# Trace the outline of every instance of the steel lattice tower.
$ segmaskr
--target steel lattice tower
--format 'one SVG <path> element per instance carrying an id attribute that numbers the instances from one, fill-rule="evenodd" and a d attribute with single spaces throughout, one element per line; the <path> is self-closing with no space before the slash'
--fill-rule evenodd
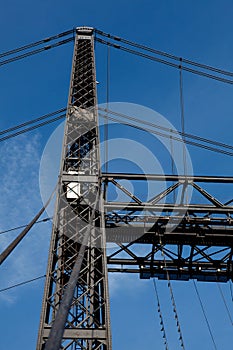
<path id="1" fill-rule="evenodd" d="M 82 243 L 87 245 L 77 285 L 74 292 L 72 304 L 70 308 L 63 336 L 62 349 L 94 349 L 107 350 L 111 349 L 111 343 L 109 313 L 109 304 L 105 248 L 105 235 L 99 190 L 100 165 L 99 160 L 99 140 L 96 109 L 96 85 L 94 51 L 93 28 L 82 27 L 77 29 L 74 51 L 72 71 L 62 156 L 55 215 L 52 234 L 47 273 L 38 340 L 37 350 L 43 349 L 47 340 L 65 290 Z"/>
<path id="2" fill-rule="evenodd" d="M 76 33 L 71 80 L 57 196 L 47 272 L 38 340 L 37 350 L 43 350 L 65 294 L 82 248 L 86 246 L 81 266 L 79 277 L 74 289 L 73 297 L 63 334 L 62 349 L 74 350 L 111 350 L 110 320 L 107 271 L 139 274 L 142 279 L 154 277 L 166 280 L 168 273 L 170 279 L 185 280 L 194 279 L 211 282 L 226 282 L 233 279 L 233 201 L 230 188 L 228 192 L 230 199 L 224 203 L 206 190 L 215 186 L 233 186 L 233 177 L 144 174 L 112 173 L 101 173 L 99 149 L 99 130 L 98 126 L 94 50 L 94 29 L 85 27 L 77 28 Z M 166 182 L 166 188 L 158 194 L 156 187 L 152 198 L 145 202 L 118 182 L 126 179 L 133 183 L 154 182 Z M 175 203 L 172 196 L 178 187 L 182 193 L 182 198 L 189 187 L 198 193 L 198 202 L 186 204 L 182 199 Z M 128 198 L 126 202 L 108 201 L 109 184 L 124 193 Z M 106 241 L 115 244 L 115 248 L 107 256 L 105 251 Z M 136 248 L 139 244 L 146 248 L 141 255 Z"/>

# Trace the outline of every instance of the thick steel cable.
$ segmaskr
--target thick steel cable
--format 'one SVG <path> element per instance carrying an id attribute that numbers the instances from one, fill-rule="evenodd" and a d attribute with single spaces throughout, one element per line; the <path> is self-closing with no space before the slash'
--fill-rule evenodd
<path id="1" fill-rule="evenodd" d="M 2 131 L 0 131 L 0 135 L 5 135 L 3 134 L 9 133 L 18 129 L 20 129 L 31 124 L 33 124 L 37 122 L 48 118 L 60 113 L 62 113 L 66 111 L 66 108 L 63 108 L 58 110 L 44 115 L 35 119 L 33 119 L 29 121 L 22 123 L 13 127 L 6 129 Z"/>
<path id="2" fill-rule="evenodd" d="M 217 285 L 222 299 L 226 310 L 227 314 L 232 326 L 233 326 L 233 322 L 230 311 L 229 309 L 225 298 L 221 287 L 219 283 L 217 281 Z"/>
<path id="3" fill-rule="evenodd" d="M 150 128 L 141 127 L 134 124 L 117 119 L 108 115 L 107 118 L 111 120 L 143 131 L 150 132 L 163 137 L 175 140 L 179 142 L 184 142 L 181 138 L 176 137 L 172 135 L 168 135 L 163 133 L 158 132 Z M 36 125 L 28 128 L 23 129 L 18 132 L 0 138 L 0 142 L 4 141 L 11 138 L 43 126 L 61 119 L 65 118 L 65 114 L 57 117 Z M 151 125 L 156 128 L 167 131 L 170 133 L 180 135 L 182 136 L 182 133 L 177 131 L 162 127 L 152 123 L 144 121 L 139 120 L 139 119 L 109 110 L 109 113 L 127 119 L 135 121 L 139 123 L 147 125 Z M 233 156 L 233 152 L 229 152 L 221 149 L 208 146 L 195 142 L 186 139 L 185 143 L 198 147 L 206 149 L 215 152 L 231 156 Z M 57 113 L 58 111 L 41 117 L 5 130 L 0 132 L 0 135 L 7 133 L 11 130 L 15 130 L 20 128 L 24 125 L 28 125 L 33 123 L 37 120 L 39 121 Z M 203 142 L 208 142 L 211 144 L 222 145 L 219 147 L 224 147 L 229 149 L 233 149 L 233 146 L 216 142 L 212 140 L 204 139 L 195 135 L 185 133 L 186 137 L 203 140 Z M 106 118 L 106 115 L 99 113 L 100 117 Z M 100 111 L 104 111 L 106 114 L 106 109 L 99 108 Z"/>
<path id="4" fill-rule="evenodd" d="M 179 83 L 180 99 L 180 103 L 181 121 L 181 128 L 183 137 L 183 141 L 184 141 L 182 145 L 183 145 L 183 159 L 184 171 L 184 175 L 187 175 L 187 159 L 185 141 L 185 120 L 184 109 L 184 105 L 183 86 L 183 81 L 182 66 L 180 66 L 179 75 Z"/>
<path id="5" fill-rule="evenodd" d="M 195 135 L 188 133 L 182 133 L 182 131 L 179 131 L 163 126 L 147 121 L 143 120 L 141 120 L 133 116 L 113 111 L 114 110 L 108 110 L 109 114 L 111 114 L 127 119 L 137 122 L 141 124 L 144 124 L 155 128 L 161 130 L 168 132 L 172 134 L 179 135 L 186 138 L 190 138 L 199 141 L 217 146 L 228 149 L 233 150 L 233 146 L 228 144 L 209 139 Z M 99 107 L 99 110 L 102 111 L 106 112 L 106 109 Z"/>
<path id="6" fill-rule="evenodd" d="M 149 47 L 123 38 L 106 33 L 95 28 L 95 33 L 113 40 L 119 42 L 119 41 L 123 43 L 155 54 L 178 61 L 182 60 L 186 64 L 192 65 L 203 69 L 212 71 L 220 74 L 229 76 L 233 77 L 233 73 L 228 71 L 204 64 L 187 59 L 155 49 Z M 75 28 L 70 30 L 66 31 L 32 43 L 25 45 L 21 47 L 4 52 L 0 54 L 0 58 L 1 58 L 35 47 L 63 37 L 72 34 L 74 38 Z M 95 35 L 96 41 L 98 39 Z"/>
<path id="7" fill-rule="evenodd" d="M 180 104 L 181 122 L 181 126 L 182 134 L 185 135 L 185 121 L 184 104 L 183 85 L 183 79 L 182 64 L 180 64 L 179 77 L 179 82 L 180 100 Z M 185 136 L 182 136 L 183 141 L 182 145 L 183 161 L 183 168 L 184 174 L 186 177 L 187 173 L 187 157 L 186 142 L 185 144 L 186 139 Z M 188 204 L 188 197 L 187 186 L 184 185 L 182 191 L 181 199 L 181 203 L 183 203 Z"/>
<path id="8" fill-rule="evenodd" d="M 228 71 L 205 64 L 200 63 L 192 60 L 187 59 L 159 50 L 134 42 L 109 34 L 106 33 L 95 28 L 95 32 L 100 35 L 108 38 L 118 42 L 123 42 L 123 43 L 152 53 L 174 60 L 178 61 L 182 60 L 184 63 L 200 68 L 224 75 L 233 77 L 233 72 Z"/>
<path id="9" fill-rule="evenodd" d="M 3 234 L 7 233 L 20 229 L 27 227 L 27 223 L 26 225 L 22 225 L 17 227 L 12 228 L 2 231 L 0 231 L 0 235 Z M 52 220 L 52 218 L 44 218 L 46 219 L 42 219 L 35 222 L 35 224 L 46 222 L 50 220 Z"/>
<path id="10" fill-rule="evenodd" d="M 175 168 L 174 155 L 173 142 L 171 136 L 170 138 L 170 150 L 171 166 L 171 171 L 172 175 L 175 175 Z M 173 192 L 173 200 L 175 204 L 176 202 L 176 188 Z M 174 186 L 174 181 L 173 184 Z"/>
<path id="11" fill-rule="evenodd" d="M 162 315 L 160 303 L 158 291 L 156 283 L 155 278 L 151 279 L 153 280 L 154 289 L 156 297 L 157 303 L 157 310 L 159 315 L 160 321 L 161 331 L 163 336 L 163 340 L 165 348 L 165 350 L 168 350 L 168 342 L 165 330 L 165 327 L 163 319 L 163 315 Z"/>
<path id="12" fill-rule="evenodd" d="M 104 114 L 99 113 L 100 116 L 104 118 L 108 118 L 108 119 L 118 123 L 132 127 L 136 129 L 148 132 L 167 138 L 175 140 L 179 142 L 183 142 L 183 140 L 179 138 L 172 135 L 168 135 L 154 130 L 153 129 L 137 126 L 133 124 L 128 122 L 122 121 L 119 119 L 113 117 L 107 116 Z M 61 119 L 65 118 L 65 114 L 62 115 L 57 117 L 36 125 L 28 128 L 23 129 L 18 132 L 0 138 L 0 142 L 4 141 L 22 134 L 33 130 L 46 125 L 57 121 Z M 230 152 L 216 148 L 204 145 L 196 142 L 190 141 L 186 139 L 185 143 L 190 145 L 208 150 L 214 152 L 224 154 L 229 156 L 233 156 L 233 152 Z M 138 119 L 134 118 L 110 111 L 112 115 L 113 114 L 129 119 L 136 119 L 137 122 L 141 122 L 142 123 L 147 124 L 147 122 L 143 122 Z M 230 148 L 233 146 L 228 145 L 224 145 Z M 169 129 L 167 130 L 173 133 L 173 130 Z M 3 135 L 7 130 L 1 132 Z M 101 110 L 105 111 L 105 109 L 98 108 Z M 27 122 L 29 124 L 34 121 L 31 121 Z M 17 129 L 19 127 L 17 126 L 13 128 Z M 209 140 L 213 143 L 215 141 Z M 190 137 L 192 136 L 189 133 Z M 179 132 L 175 133 L 179 134 Z M 207 139 L 205 139 L 206 141 L 207 143 Z"/>
<path id="13" fill-rule="evenodd" d="M 0 137 L 0 142 L 2 142 L 11 138 L 13 138 L 27 132 L 34 130 L 38 128 L 54 122 L 59 120 L 65 118 L 66 115 L 64 114 L 57 117 L 53 118 L 49 120 L 38 124 L 24 129 L 12 134 L 5 136 L 1 138 Z"/>
<path id="14" fill-rule="evenodd" d="M 39 276 L 35 278 L 21 282 L 17 284 L 12 285 L 4 288 L 0 289 L 0 292 L 8 291 L 9 290 L 17 287 L 22 286 L 35 281 L 46 277 L 46 275 L 43 275 Z"/>
<path id="15" fill-rule="evenodd" d="M 69 30 L 43 39 L 26 45 L 1 53 L 0 54 L 0 58 L 2 58 L 22 51 L 27 50 L 34 47 L 47 43 L 65 36 L 67 36 L 73 33 L 74 32 L 74 28 L 73 30 Z"/>
<path id="16" fill-rule="evenodd" d="M 233 292 L 232 283 L 230 280 L 229 284 L 230 282 L 230 288 L 231 300 L 233 303 Z"/>
<path id="17" fill-rule="evenodd" d="M 204 307 L 204 305 L 203 304 L 198 290 L 194 279 L 193 278 L 193 283 L 198 299 L 204 316 L 208 330 L 214 347 L 216 349 L 214 350 L 218 350 L 217 349 L 216 343 L 210 326 Z"/>
<path id="18" fill-rule="evenodd" d="M 98 38 L 96 38 L 96 41 L 100 43 L 105 45 L 109 45 L 114 48 L 119 49 L 128 53 L 145 58 L 149 60 L 157 62 L 177 69 L 180 69 L 180 65 L 179 65 L 175 63 L 164 60 L 138 51 L 130 49 L 126 47 L 119 45 L 114 44 L 108 41 Z M 228 84 L 233 85 L 233 80 L 224 78 L 198 70 L 184 66 L 183 65 L 183 70 L 194 74 L 215 80 L 221 82 Z"/>
<path id="19" fill-rule="evenodd" d="M 43 213 L 51 201 L 55 192 L 57 185 L 56 186 L 54 190 L 50 196 L 46 203 L 31 221 L 24 229 L 4 250 L 0 255 L 0 265 L 3 263 L 14 250 L 23 239 L 28 233 L 34 225 L 35 223 Z"/>
<path id="20" fill-rule="evenodd" d="M 133 124 L 126 122 L 122 122 L 121 120 L 108 116 L 108 119 L 134 128 L 140 130 L 152 133 L 158 135 L 162 137 L 169 138 L 171 137 L 172 139 L 177 141 L 180 142 L 184 142 L 183 140 L 170 135 L 170 136 L 166 134 L 144 127 L 136 126 Z M 188 144 L 211 151 L 218 153 L 224 154 L 229 156 L 233 156 L 233 152 L 230 152 L 212 147 L 200 144 L 201 143 L 192 142 L 194 141 L 185 140 L 185 143 Z"/>
<path id="21" fill-rule="evenodd" d="M 71 38 L 66 39 L 61 41 L 59 41 L 54 44 L 48 45 L 38 49 L 13 57 L 2 61 L 0 61 L 0 66 L 1 66 L 23 59 L 36 54 L 52 49 L 63 45 L 69 43 L 74 40 L 72 36 Z"/>
<path id="22" fill-rule="evenodd" d="M 119 119 L 112 117 L 108 116 L 108 119 L 121 124 L 134 128 L 139 130 L 144 131 L 158 135 L 169 139 L 171 138 L 179 142 L 184 142 L 183 140 L 174 136 L 168 135 L 164 133 L 148 128 L 143 127 L 141 126 L 137 126 L 131 123 L 123 121 Z M 195 142 L 186 139 L 185 142 L 185 143 L 190 145 L 208 150 L 214 152 L 219 153 L 230 156 L 233 156 L 233 152 L 231 152 L 223 150 L 205 145 Z M 106 115 L 102 115 L 99 113 L 100 116 L 104 118 L 106 118 Z"/>

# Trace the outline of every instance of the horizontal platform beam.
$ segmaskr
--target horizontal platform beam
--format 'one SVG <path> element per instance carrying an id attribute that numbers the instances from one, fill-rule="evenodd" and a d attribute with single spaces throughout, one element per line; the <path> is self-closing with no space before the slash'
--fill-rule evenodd
<path id="1" fill-rule="evenodd" d="M 155 174 L 142 174 L 120 173 L 102 173 L 101 178 L 103 181 L 114 179 L 140 180 L 144 180 L 146 181 L 150 180 L 159 181 L 176 181 L 193 182 L 214 183 L 233 183 L 233 177 L 219 176 L 196 176 L 186 175 L 188 176 L 181 175 Z"/>
<path id="2" fill-rule="evenodd" d="M 168 223 L 173 224 L 180 223 L 180 222 L 195 226 L 206 226 L 208 225 L 222 227 L 233 227 L 233 218 L 224 216 L 223 217 L 217 216 L 219 217 L 211 216 L 213 217 L 202 216 L 196 217 L 198 216 L 183 216 L 179 215 L 173 216 L 159 216 L 154 215 L 153 217 L 144 215 L 115 215 L 115 217 L 114 213 L 105 216 L 107 225 L 113 223 L 113 222 L 117 224 L 121 223 L 134 225 L 138 228 L 139 227 L 145 228 L 150 227 L 155 224 L 163 224 L 163 225 Z"/>
<path id="3" fill-rule="evenodd" d="M 129 211 L 133 211 L 131 210 L 138 211 L 149 210 L 155 212 L 180 212 L 184 213 L 188 212 L 203 213 L 223 213 L 227 214 L 229 213 L 233 214 L 233 206 L 228 206 L 216 207 L 212 205 L 192 204 L 187 205 L 175 204 L 155 204 L 155 205 L 147 203 L 143 203 L 140 205 L 136 203 L 130 202 L 106 202 L 104 205 L 105 209 L 110 211 L 114 210 Z"/>
<path id="4" fill-rule="evenodd" d="M 123 229 L 106 229 L 106 239 L 108 243 L 126 243 L 133 242 L 136 244 L 149 244 L 158 243 L 162 241 L 163 244 L 169 244 L 176 245 L 180 244 L 184 245 L 215 246 L 228 247 L 233 246 L 233 230 L 228 231 L 220 230 L 197 230 L 186 228 L 188 229 L 175 228 L 173 232 L 163 232 L 163 229 L 157 230 L 160 232 L 150 232 L 146 233 L 142 231 L 134 229 L 127 228 Z"/>
<path id="5" fill-rule="evenodd" d="M 187 280 L 193 279 L 204 282 L 225 282 L 232 281 L 233 276 L 226 273 L 228 272 L 220 273 L 215 270 L 211 271 L 213 272 L 202 271 L 201 268 L 199 272 L 195 271 L 191 272 L 190 271 L 174 270 L 168 270 L 170 280 L 189 281 Z M 161 280 L 167 280 L 167 271 L 160 271 L 155 269 L 151 271 L 148 269 L 142 270 L 138 268 L 128 269 L 130 268 L 116 268 L 112 267 L 108 269 L 108 273 L 122 273 L 135 274 L 139 274 L 141 279 L 157 278 Z"/>
<path id="6" fill-rule="evenodd" d="M 215 282 L 226 282 L 230 280 L 233 280 L 232 263 L 229 265 L 228 263 L 216 261 L 208 262 L 201 262 L 190 261 L 184 262 L 181 260 L 172 261 L 156 260 L 151 263 L 151 260 L 147 260 L 142 258 L 138 259 L 108 259 L 108 272 L 113 273 L 124 273 L 139 274 L 141 279 L 147 279 L 155 277 L 159 279 L 167 279 L 169 274 L 169 279 L 186 281 L 191 279 L 195 279 L 200 281 Z"/>

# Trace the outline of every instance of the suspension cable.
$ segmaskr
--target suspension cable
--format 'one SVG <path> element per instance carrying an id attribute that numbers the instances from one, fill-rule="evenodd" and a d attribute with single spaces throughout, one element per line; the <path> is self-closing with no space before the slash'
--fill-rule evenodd
<path id="1" fill-rule="evenodd" d="M 12 228 L 2 231 L 0 231 L 0 235 L 3 234 L 7 233 L 20 229 L 27 227 L 27 223 L 26 225 L 22 225 L 17 227 Z M 47 217 L 49 218 L 42 219 L 35 222 L 35 224 L 46 222 L 53 219 L 51 218 L 53 217 Z"/>
<path id="2" fill-rule="evenodd" d="M 53 118 L 49 120 L 38 124 L 24 129 L 12 134 L 5 136 L 1 138 L 0 137 L 0 142 L 2 142 L 11 138 L 13 138 L 27 132 L 34 130 L 38 128 L 54 122 L 59 120 L 65 118 L 66 115 L 64 114 L 57 117 Z"/>
<path id="3" fill-rule="evenodd" d="M 2 61 L 0 61 L 0 66 L 2 66 L 18 60 L 20 60 L 36 54 L 52 49 L 66 44 L 71 42 L 74 40 L 72 36 L 71 38 L 65 39 L 61 41 L 59 41 L 53 44 L 45 46 L 41 48 L 22 54 L 19 55 Z"/>
<path id="4" fill-rule="evenodd" d="M 66 111 L 66 108 L 63 108 L 58 110 L 44 115 L 35 119 L 33 119 L 29 121 L 23 123 L 10 128 L 6 129 L 2 131 L 0 131 L 0 135 L 4 135 L 5 134 L 16 130 L 31 124 L 33 124 L 37 122 L 48 118 L 60 113 L 62 113 Z"/>
<path id="5" fill-rule="evenodd" d="M 185 350 L 185 347 L 182 334 L 181 327 L 178 315 L 175 299 L 172 286 L 170 279 L 169 272 L 167 268 L 167 264 L 166 262 L 165 255 L 162 242 L 160 237 L 160 243 L 161 251 L 164 262 L 164 266 L 165 268 L 168 285 L 168 286 L 170 293 L 172 303 L 174 315 L 176 322 L 177 329 L 179 336 L 180 345 L 183 350 Z"/>
<path id="6" fill-rule="evenodd" d="M 214 348 L 217 350 L 217 348 L 214 338 L 213 333 L 212 333 L 210 325 L 205 311 L 204 306 L 201 299 L 199 292 L 197 288 L 197 286 L 194 279 L 193 278 L 193 283 L 198 299 L 204 316 L 206 323 L 210 336 L 211 337 Z"/>
<path id="7" fill-rule="evenodd" d="M 68 35 L 73 34 L 74 30 L 73 28 L 72 30 L 70 30 L 63 32 L 60 33 L 38 41 L 22 46 L 18 48 L 14 49 L 1 53 L 0 54 L 0 58 L 1 58 L 26 50 L 40 45 L 63 37 Z"/>
<path id="8" fill-rule="evenodd" d="M 171 137 L 172 139 L 177 141 L 180 142 L 184 142 L 182 139 L 159 132 L 148 128 L 137 126 L 136 126 L 133 124 L 127 122 L 123 122 L 120 120 L 119 119 L 108 116 L 108 119 L 125 125 L 136 129 L 152 133 L 158 135 L 162 137 L 169 138 Z M 205 145 L 195 142 L 187 140 L 185 140 L 185 143 L 188 144 L 214 152 L 224 154 L 224 155 L 233 156 L 233 152 L 231 152 L 219 149 Z"/>
<path id="9" fill-rule="evenodd" d="M 171 166 L 171 171 L 172 175 L 175 175 L 175 167 L 174 156 L 173 141 L 170 135 L 170 150 Z M 173 200 L 175 204 L 176 201 L 176 189 L 174 189 L 173 192 Z M 176 182 L 173 182 L 173 186 L 174 184 Z"/>
<path id="10" fill-rule="evenodd" d="M 158 291 L 156 283 L 155 278 L 153 278 L 153 283 L 156 296 L 157 302 L 157 310 L 159 315 L 160 321 L 161 330 L 164 344 L 166 350 L 170 349 L 168 347 L 167 335 L 166 337 L 165 327 L 163 319 L 163 315 L 162 315 L 160 303 Z"/>
<path id="11" fill-rule="evenodd" d="M 178 141 L 179 142 L 184 142 L 183 140 L 177 137 L 165 134 L 152 129 L 143 127 L 141 126 L 137 126 L 133 124 L 128 122 L 122 121 L 116 118 L 108 116 L 108 119 L 118 123 L 120 123 L 133 128 L 151 133 L 161 136 L 161 137 L 170 138 L 170 137 L 174 140 Z M 186 138 L 185 143 L 187 144 L 201 148 L 214 152 L 219 153 L 230 156 L 233 156 L 233 152 L 231 152 L 220 149 L 202 144 L 188 140 Z M 106 115 L 100 115 L 101 116 L 106 118 Z"/>
<path id="12" fill-rule="evenodd" d="M 100 43 L 105 45 L 109 45 L 117 49 L 119 49 L 128 53 L 148 59 L 174 68 L 179 69 L 179 64 L 178 64 L 162 59 L 146 54 L 142 52 L 130 49 L 124 46 L 121 46 L 117 44 L 114 44 L 108 41 L 98 38 L 96 38 L 96 41 Z M 225 78 L 202 71 L 184 66 L 183 65 L 183 70 L 197 75 L 212 79 L 221 82 L 228 84 L 233 85 L 233 80 Z"/>
<path id="13" fill-rule="evenodd" d="M 233 303 L 233 294 L 232 283 L 230 280 L 229 284 L 230 282 L 230 288 L 231 300 Z"/>
<path id="14" fill-rule="evenodd" d="M 187 173 L 187 162 L 186 145 L 185 140 L 186 142 L 185 133 L 185 123 L 184 104 L 183 85 L 182 63 L 182 60 L 180 60 L 179 79 L 180 102 L 181 122 L 181 126 L 182 134 L 185 136 L 182 136 L 183 141 L 182 145 L 183 161 L 183 168 L 184 174 L 186 177 Z M 183 203 L 188 204 L 188 197 L 187 186 L 185 183 L 182 189 L 181 199 L 181 203 Z"/>
<path id="15" fill-rule="evenodd" d="M 119 42 L 119 41 L 130 46 L 132 46 L 155 54 L 161 56 L 174 60 L 179 61 L 181 60 L 186 64 L 190 65 L 217 73 L 228 76 L 233 77 L 233 72 L 228 71 L 205 64 L 200 63 L 192 60 L 187 59 L 159 50 L 134 42 L 115 36 L 106 33 L 97 29 L 96 28 L 96 33 L 102 36 L 106 37 L 115 41 Z"/>
<path id="16" fill-rule="evenodd" d="M 230 156 L 233 156 L 233 152 L 226 151 L 226 150 L 214 147 L 209 146 L 196 142 L 188 140 L 186 138 L 190 138 L 202 141 L 203 142 L 215 145 L 223 148 L 232 149 L 233 151 L 233 146 L 212 140 L 211 140 L 194 135 L 180 132 L 175 130 L 164 127 L 145 121 L 139 119 L 134 117 L 108 110 L 110 114 L 118 116 L 122 118 L 134 121 L 141 124 L 150 125 L 155 128 L 168 132 L 175 135 L 186 136 L 185 143 L 194 146 L 206 149 L 215 152 L 223 154 Z M 117 119 L 108 115 L 107 118 L 110 120 L 144 131 L 148 132 L 167 138 L 175 140 L 179 142 L 184 142 L 181 138 L 159 132 L 150 128 L 146 128 L 141 126 L 137 126 L 134 124 Z M 48 124 L 59 120 L 64 118 L 65 114 L 61 115 L 44 122 L 25 129 L 21 130 L 17 132 L 0 138 L 0 142 L 4 141 L 11 138 L 38 128 Z M 65 109 L 61 109 L 55 112 L 54 112 L 24 123 L 8 129 L 1 131 L 0 136 L 10 132 L 21 128 L 25 126 L 47 118 L 60 112 L 65 111 Z M 103 111 L 106 113 L 106 109 L 99 107 L 99 111 Z M 100 113 L 99 115 L 105 119 L 107 114 L 104 115 Z"/>
<path id="17" fill-rule="evenodd" d="M 233 321 L 231 316 L 230 311 L 229 309 L 225 298 L 221 287 L 219 283 L 217 281 L 217 285 L 221 296 L 225 307 L 226 309 L 227 314 L 232 326 L 233 326 Z"/>
<path id="18" fill-rule="evenodd" d="M 208 65 L 197 62 L 183 58 L 158 50 L 115 36 L 105 33 L 95 28 L 95 33 L 113 40 L 135 47 L 135 48 L 150 52 L 170 59 L 178 61 L 182 60 L 183 63 L 200 68 L 214 72 L 219 74 L 228 76 L 233 77 L 233 73 L 228 71 L 224 70 Z M 0 54 L 0 58 L 2 58 L 22 51 L 27 50 L 40 45 L 63 37 L 72 34 L 72 37 L 56 43 L 57 44 L 46 46 L 38 50 L 35 50 L 8 60 L 0 62 L 0 65 L 6 64 L 49 49 L 58 46 L 62 45 L 66 43 L 74 40 L 74 33 L 75 29 L 72 29 L 58 34 L 21 47 L 4 52 Z M 161 63 L 169 65 L 178 69 L 180 65 L 164 60 L 132 50 L 126 47 L 120 46 L 104 40 L 97 37 L 95 37 L 95 40 L 100 43 L 120 49 Z M 202 71 L 195 70 L 188 67 L 183 67 L 183 69 L 189 72 L 207 77 L 209 78 L 218 80 L 226 83 L 233 84 L 232 80 L 222 78 L 218 76 L 209 74 Z"/>
<path id="19" fill-rule="evenodd" d="M 128 115 L 111 110 L 109 110 L 109 113 L 116 116 L 122 117 L 122 118 L 137 122 L 141 124 L 144 124 L 161 130 L 166 131 L 173 134 L 182 136 L 186 138 L 190 138 L 196 140 L 214 145 L 232 150 L 233 150 L 233 146 L 228 144 L 209 139 L 205 138 L 199 136 L 184 132 L 175 130 L 170 128 L 153 123 L 148 121 L 142 120 L 130 115 Z M 106 110 L 100 107 L 99 108 L 100 111 L 106 111 Z"/>
<path id="20" fill-rule="evenodd" d="M 57 187 L 57 184 L 54 190 L 50 196 L 46 203 L 31 221 L 21 233 L 11 242 L 8 246 L 0 255 L 0 265 L 2 264 L 13 251 L 23 239 L 31 229 L 35 223 L 43 213 L 51 201 L 53 197 Z"/>
<path id="21" fill-rule="evenodd" d="M 22 286 L 35 281 L 46 277 L 46 275 L 41 275 L 41 276 L 28 280 L 21 282 L 17 284 L 12 285 L 2 289 L 0 289 L 0 292 L 8 291 L 9 290 L 17 287 Z"/>
<path id="22" fill-rule="evenodd" d="M 182 68 L 182 64 L 180 64 L 179 77 L 180 102 L 181 120 L 181 128 L 184 142 L 182 143 L 183 147 L 183 159 L 184 171 L 184 175 L 187 175 L 187 161 L 186 156 L 185 137 L 185 120 L 184 109 L 184 105 L 183 86 L 183 79 Z"/>

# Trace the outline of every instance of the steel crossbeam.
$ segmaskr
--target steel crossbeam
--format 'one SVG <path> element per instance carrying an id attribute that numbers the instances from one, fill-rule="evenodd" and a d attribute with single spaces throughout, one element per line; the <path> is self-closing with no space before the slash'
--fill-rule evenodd
<path id="1" fill-rule="evenodd" d="M 132 184 L 153 181 L 163 181 L 166 185 L 164 190 L 159 193 L 154 192 L 152 198 L 145 202 L 131 193 L 127 193 L 127 189 L 122 186 L 116 186 L 128 196 L 128 200 L 123 202 L 105 200 L 105 222 L 107 230 L 107 242 L 115 243 L 115 247 L 108 256 L 109 272 L 139 273 L 141 278 L 157 277 L 166 280 L 168 271 L 171 279 L 186 280 L 193 278 L 205 281 L 227 281 L 233 278 L 233 263 L 232 259 L 233 245 L 233 204 L 232 194 L 233 177 L 218 177 L 165 175 L 149 174 L 103 173 L 101 180 L 105 187 L 109 183 L 116 185 L 118 180 L 131 180 Z M 188 186 L 193 188 L 199 195 L 199 202 L 184 203 L 180 200 L 174 203 L 171 193 L 183 186 L 187 192 Z M 216 186 L 228 185 L 230 190 L 225 192 L 230 196 L 225 203 L 209 193 L 204 187 L 211 184 Z"/>

